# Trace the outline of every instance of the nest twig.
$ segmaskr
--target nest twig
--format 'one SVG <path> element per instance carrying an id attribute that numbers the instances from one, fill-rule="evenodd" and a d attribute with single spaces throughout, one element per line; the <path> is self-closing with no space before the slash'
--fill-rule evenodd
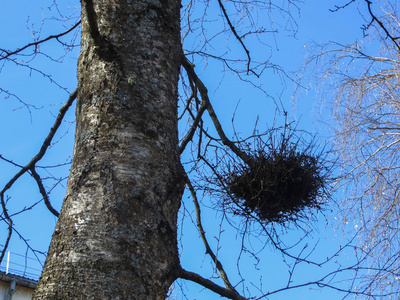
<path id="1" fill-rule="evenodd" d="M 268 143 L 259 140 L 256 149 L 246 150 L 251 158 L 251 163 L 236 162 L 227 167 L 225 173 L 221 177 L 228 196 L 224 198 L 224 204 L 228 204 L 236 215 L 248 216 L 254 214 L 262 221 L 267 223 L 271 222 L 282 223 L 289 221 L 295 221 L 305 216 L 307 209 L 320 209 L 328 194 L 327 187 L 329 180 L 330 169 L 327 165 L 322 153 L 315 153 L 313 141 L 307 144 L 300 143 L 300 139 L 295 142 L 290 141 L 292 136 L 283 136 L 274 143 L 272 137 Z"/>

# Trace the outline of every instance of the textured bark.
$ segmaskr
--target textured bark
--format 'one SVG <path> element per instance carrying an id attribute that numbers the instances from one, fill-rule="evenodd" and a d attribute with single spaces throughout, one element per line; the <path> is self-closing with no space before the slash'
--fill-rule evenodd
<path id="1" fill-rule="evenodd" d="M 82 29 L 81 54 L 78 66 L 79 88 L 77 106 L 77 124 L 73 162 L 63 207 L 53 236 L 45 266 L 34 299 L 164 299 L 170 285 L 176 277 L 179 264 L 176 237 L 176 222 L 183 186 L 183 179 L 179 162 L 177 124 L 177 85 L 180 65 L 179 2 L 175 0 L 95 0 L 82 2 Z"/>

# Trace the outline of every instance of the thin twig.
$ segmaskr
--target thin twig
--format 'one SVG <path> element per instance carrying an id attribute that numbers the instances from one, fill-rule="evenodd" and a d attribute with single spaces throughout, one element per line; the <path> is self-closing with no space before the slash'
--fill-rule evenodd
<path id="1" fill-rule="evenodd" d="M 196 218 L 197 226 L 199 230 L 201 238 L 206 249 L 206 252 L 211 258 L 215 264 L 220 273 L 225 285 L 227 289 L 233 291 L 237 293 L 237 292 L 230 282 L 226 273 L 221 263 L 216 256 L 210 246 L 206 237 L 204 229 L 202 225 L 201 216 L 201 211 L 199 203 L 197 197 L 196 193 L 192 184 L 186 173 L 185 174 L 185 180 L 188 187 L 191 193 L 194 205 L 195 205 L 196 213 Z"/>
<path id="2" fill-rule="evenodd" d="M 19 48 L 11 52 L 3 49 L 0 49 L 3 53 L 7 53 L 4 56 L 0 55 L 0 61 L 8 58 L 11 56 L 23 51 L 28 48 L 34 46 L 36 49 L 38 45 L 39 45 L 52 39 L 57 39 L 57 40 L 61 37 L 69 33 L 79 26 L 81 23 L 80 19 L 77 23 L 63 33 L 56 35 L 51 35 L 46 38 L 45 39 L 30 43 L 21 48 Z"/>
<path id="3" fill-rule="evenodd" d="M 260 76 L 257 74 L 252 70 L 250 70 L 251 59 L 249 50 L 247 48 L 243 42 L 241 37 L 239 36 L 228 15 L 224 6 L 221 1 L 222 0 L 218 0 L 219 5 L 230 28 L 232 32 L 236 38 L 240 43 L 245 51 L 248 58 L 247 63 L 247 73 L 251 72 L 258 77 Z"/>

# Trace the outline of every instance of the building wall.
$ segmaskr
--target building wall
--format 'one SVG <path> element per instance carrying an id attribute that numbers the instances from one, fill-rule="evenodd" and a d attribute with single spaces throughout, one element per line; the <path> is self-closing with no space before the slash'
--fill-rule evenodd
<path id="1" fill-rule="evenodd" d="M 0 300 L 4 300 L 8 299 L 13 300 L 31 300 L 34 290 L 30 288 L 24 287 L 17 284 L 16 283 L 15 289 L 13 293 L 11 298 L 7 298 L 8 293 L 10 286 L 10 282 L 8 282 L 0 280 Z"/>

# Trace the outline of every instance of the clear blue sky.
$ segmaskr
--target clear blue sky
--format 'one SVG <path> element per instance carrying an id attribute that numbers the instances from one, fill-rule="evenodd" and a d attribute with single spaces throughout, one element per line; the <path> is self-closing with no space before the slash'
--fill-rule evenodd
<path id="1" fill-rule="evenodd" d="M 76 86 L 76 65 L 79 53 L 77 48 L 62 58 L 62 47 L 54 41 L 42 46 L 41 50 L 60 62 L 39 55 L 30 63 L 31 69 L 21 66 L 29 57 L 18 57 L 18 64 L 12 62 L 0 63 L 0 86 L 3 90 L 0 95 L 0 111 L 1 133 L 0 154 L 20 165 L 26 164 L 36 153 L 54 121 L 60 107 Z M 271 46 L 269 52 L 261 53 L 257 45 L 249 43 L 248 48 L 258 54 L 272 55 L 272 62 L 279 65 L 292 77 L 296 77 L 295 71 L 300 69 L 312 41 L 323 43 L 331 41 L 350 43 L 362 36 L 362 21 L 355 6 L 336 13 L 328 12 L 332 5 L 328 1 L 310 0 L 300 6 L 300 14 L 294 18 L 298 23 L 298 32 L 295 38 L 287 36 L 284 32 L 275 36 L 275 42 L 267 41 Z M 228 74 L 222 74 L 212 62 L 204 69 L 201 63 L 195 67 L 210 92 L 210 97 L 215 109 L 228 133 L 232 135 L 231 117 L 239 101 L 236 113 L 236 130 L 244 136 L 252 131 L 257 115 L 262 130 L 272 125 L 275 109 L 274 102 L 249 84 L 245 84 Z M 4 0 L 0 2 L 0 48 L 10 50 L 18 48 L 32 41 L 32 35 L 42 38 L 61 32 L 79 19 L 79 1 L 59 1 L 59 9 L 64 16 L 72 16 L 69 22 L 60 22 L 56 7 L 48 8 L 54 1 Z M 294 85 L 287 78 L 282 83 L 282 78 L 274 72 L 269 72 L 259 81 L 273 97 L 280 98 L 291 120 L 300 120 L 299 126 L 313 133 L 326 136 L 330 133 L 319 123 L 314 109 L 318 104 L 313 90 L 299 94 L 295 105 L 292 101 Z M 262 260 L 254 271 L 254 260 L 244 253 L 240 265 L 245 283 L 251 290 L 257 291 L 250 283 L 257 285 L 261 282 L 264 292 L 284 287 L 288 279 L 288 269 L 279 253 L 268 244 L 258 255 Z M 241 280 L 237 277 L 237 256 L 240 250 L 238 246 L 241 239 L 230 226 L 224 227 L 224 232 L 219 236 L 220 214 L 209 208 L 203 207 L 203 218 L 207 234 L 214 249 L 222 245 L 219 255 L 234 283 Z M 15 217 L 17 231 L 29 240 L 33 248 L 46 252 L 56 220 L 47 210 L 41 202 L 29 212 Z M 182 241 L 182 263 L 185 268 L 209 276 L 212 272 L 209 259 L 189 217 L 184 223 Z M 320 221 L 309 227 L 318 228 L 302 245 L 308 244 L 307 252 L 318 244 L 311 256 L 319 262 L 333 254 L 343 240 L 341 232 L 332 230 L 333 224 L 326 226 L 322 215 Z M 39 165 L 44 166 L 68 162 L 72 154 L 74 126 L 74 111 L 71 109 L 47 156 Z M 9 194 L 10 212 L 32 205 L 41 198 L 32 179 L 26 176 L 15 184 Z M 341 299 L 334 291 L 313 286 L 275 294 L 267 299 Z M 299 284 L 315 280 L 328 270 L 302 264 L 297 267 L 293 280 Z M 217 295 L 186 281 L 184 290 L 189 299 L 220 299 Z M 52 192 L 50 197 L 55 207 L 59 210 L 65 192 L 66 180 L 62 180 Z M 2 187 L 18 169 L 0 160 L 0 183 Z M 8 250 L 24 256 L 26 250 L 25 243 L 15 234 Z M 69 166 L 49 170 L 51 175 L 40 169 L 41 176 L 65 177 Z M 286 241 L 298 240 L 303 234 L 299 231 L 293 230 L 283 234 Z M 264 238 L 250 240 L 255 249 L 260 249 L 266 243 Z M 6 229 L 4 222 L 0 227 L 0 244 L 4 244 Z M 350 251 L 339 258 L 343 263 L 351 263 L 352 257 Z M 185 206 L 188 212 L 194 211 L 189 199 L 185 194 Z M 7 92 L 17 95 L 22 101 L 31 105 L 27 107 L 12 95 L 8 97 Z M 23 265 L 24 261 L 13 255 L 12 260 Z M 38 264 L 29 261 L 29 266 L 38 269 Z M 73 36 L 69 35 L 65 42 L 70 42 Z M 51 80 L 42 74 L 51 74 Z M 294 252 L 302 250 L 300 245 Z M 79 36 L 74 43 L 79 44 Z M 336 266 L 328 266 L 332 271 Z M 177 289 L 172 293 L 182 293 Z M 204 198 L 204 204 L 210 203 Z M 335 217 L 327 213 L 328 218 Z M 220 236 L 220 245 L 216 242 Z M 34 257 L 29 251 L 28 256 Z"/>

